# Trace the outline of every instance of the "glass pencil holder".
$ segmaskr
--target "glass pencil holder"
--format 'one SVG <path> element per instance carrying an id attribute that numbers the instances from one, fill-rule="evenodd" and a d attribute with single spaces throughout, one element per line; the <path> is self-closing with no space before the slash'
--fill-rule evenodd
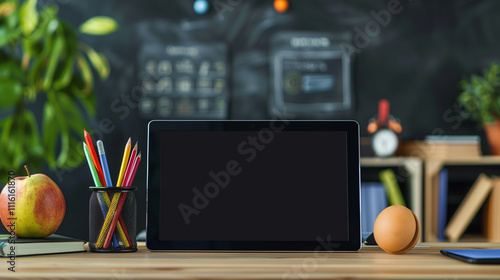
<path id="1" fill-rule="evenodd" d="M 137 228 L 137 204 L 134 193 L 135 187 L 92 187 L 88 187 L 92 192 L 89 202 L 89 250 L 92 252 L 132 252 L 137 251 L 137 244 L 136 240 Z"/>

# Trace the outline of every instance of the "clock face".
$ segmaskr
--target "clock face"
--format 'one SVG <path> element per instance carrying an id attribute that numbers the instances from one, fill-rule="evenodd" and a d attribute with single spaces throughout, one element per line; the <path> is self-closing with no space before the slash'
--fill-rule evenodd
<path id="1" fill-rule="evenodd" d="M 399 139 L 396 133 L 389 129 L 379 129 L 372 137 L 372 148 L 375 154 L 380 157 L 388 157 L 393 155 L 396 151 L 399 145 Z"/>

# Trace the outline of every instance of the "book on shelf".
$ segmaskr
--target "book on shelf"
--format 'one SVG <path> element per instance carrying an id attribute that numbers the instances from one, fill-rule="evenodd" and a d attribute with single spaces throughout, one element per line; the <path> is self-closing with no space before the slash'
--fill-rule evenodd
<path id="1" fill-rule="evenodd" d="M 438 209 L 437 232 L 437 236 L 439 240 L 444 240 L 445 236 L 444 232 L 446 224 L 447 216 L 447 206 L 448 202 L 447 198 L 448 194 L 448 170 L 445 168 L 440 171 L 439 175 L 438 194 L 438 204 L 437 211 Z"/>
<path id="2" fill-rule="evenodd" d="M 484 217 L 483 222 L 484 232 L 488 241 L 491 242 L 500 242 L 500 178 L 494 178 L 493 181 L 494 186 L 493 187 L 485 205 Z"/>
<path id="3" fill-rule="evenodd" d="M 369 222 L 368 211 L 369 207 L 368 196 L 369 198 L 368 193 L 366 185 L 367 183 L 362 182 L 361 185 L 360 192 L 361 190 L 361 224 L 362 238 L 364 239 L 370 234 L 369 229 Z"/>
<path id="4" fill-rule="evenodd" d="M 388 200 L 390 205 L 399 205 L 406 206 L 402 193 L 393 170 L 391 169 L 385 169 L 379 173 L 379 177 L 381 181 L 384 185 L 387 193 Z"/>
<path id="5" fill-rule="evenodd" d="M 403 141 L 399 150 L 399 154 L 403 156 L 413 156 L 428 159 L 459 158 L 476 157 L 481 156 L 480 137 L 476 135 L 457 135 L 449 136 L 445 135 L 443 136 L 426 136 L 425 140 L 407 141 Z"/>
<path id="6" fill-rule="evenodd" d="M 480 174 L 476 181 L 470 189 L 452 217 L 445 229 L 445 235 L 453 242 L 458 241 L 470 224 L 472 220 L 486 200 L 492 189 L 494 184 L 490 178 L 484 174 Z"/>
<path id="7" fill-rule="evenodd" d="M 10 234 L 0 234 L 0 256 L 5 257 L 47 254 L 62 253 L 77 252 L 86 251 L 84 247 L 85 241 L 56 234 L 53 234 L 45 238 L 19 238 L 17 237 L 13 238 Z"/>
<path id="8" fill-rule="evenodd" d="M 362 182 L 361 187 L 361 215 L 362 235 L 363 239 L 373 232 L 373 227 L 376 219 L 379 213 L 387 207 L 387 200 L 385 188 L 383 184 L 379 182 Z"/>
<path id="9" fill-rule="evenodd" d="M 428 143 L 435 144 L 471 144 L 475 145 L 480 144 L 480 137 L 477 135 L 427 135 L 424 140 Z"/>

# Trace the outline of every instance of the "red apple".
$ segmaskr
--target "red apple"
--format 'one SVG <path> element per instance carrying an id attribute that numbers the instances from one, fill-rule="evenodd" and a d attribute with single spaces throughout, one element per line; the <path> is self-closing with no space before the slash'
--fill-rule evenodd
<path id="1" fill-rule="evenodd" d="M 60 225 L 64 217 L 66 209 L 65 200 L 63 194 L 55 182 L 47 176 L 43 174 L 38 174 L 30 175 L 28 168 L 25 166 L 28 176 L 18 177 L 14 178 L 15 188 L 12 187 L 13 185 L 12 181 L 5 186 L 0 194 L 0 218 L 4 226 L 10 233 L 13 228 L 17 237 L 30 238 L 41 238 L 46 237 L 55 232 Z M 15 201 L 13 201 L 13 195 L 15 192 Z"/>

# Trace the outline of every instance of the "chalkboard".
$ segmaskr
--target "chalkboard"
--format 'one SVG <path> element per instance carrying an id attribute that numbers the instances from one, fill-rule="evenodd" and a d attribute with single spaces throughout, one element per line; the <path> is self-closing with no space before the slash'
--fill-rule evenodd
<path id="1" fill-rule="evenodd" d="M 110 0 L 87 0 L 83 1 L 57 1 L 61 16 L 76 26 L 91 16 L 100 15 L 113 16 L 120 24 L 119 31 L 109 36 L 98 37 L 82 36 L 83 40 L 105 54 L 110 59 L 111 75 L 108 81 L 97 83 L 98 102 L 97 119 L 90 129 L 107 142 L 120 143 L 132 135 L 145 153 L 147 114 L 140 114 L 140 104 L 143 97 L 141 74 L 147 62 L 141 61 L 141 49 L 154 44 L 179 46 L 224 46 L 213 54 L 224 57 L 225 72 L 221 77 L 224 81 L 221 109 L 215 117 L 230 119 L 266 119 L 274 117 L 269 108 L 270 98 L 273 94 L 271 63 L 273 38 L 280 32 L 296 32 L 328 34 L 346 39 L 338 42 L 351 58 L 351 101 L 348 110 L 334 110 L 326 114 L 290 115 L 284 117 L 320 119 L 355 119 L 361 124 L 361 135 L 367 135 L 365 129 L 369 119 L 376 114 L 378 99 L 387 98 L 391 103 L 391 113 L 401 121 L 403 128 L 402 139 L 421 139 L 426 135 L 436 133 L 459 134 L 481 134 L 474 122 L 460 118 L 460 107 L 455 104 L 460 91 L 458 84 L 461 79 L 475 73 L 479 73 L 493 61 L 500 61 L 500 1 L 490 0 L 477 1 L 389 0 L 290 0 L 290 10 L 282 14 L 275 11 L 271 1 L 216 0 L 208 1 L 212 8 L 206 15 L 198 15 L 193 10 L 193 1 L 185 0 L 154 1 Z M 65 184 L 80 184 L 83 178 L 90 178 L 87 170 L 83 167 L 61 177 Z M 78 190 L 67 195 L 67 200 L 80 200 L 86 186 L 78 186 Z M 109 118 L 112 128 L 99 129 L 99 121 Z M 145 166 L 141 166 L 136 181 L 145 183 Z M 117 145 L 108 152 L 119 158 L 123 145 Z M 143 204 L 145 190 L 138 190 L 138 201 Z M 144 225 L 144 211 L 139 211 L 139 225 Z M 118 162 L 111 164 L 112 174 L 117 174 Z M 71 229 L 63 224 L 62 228 L 69 232 L 84 229 Z M 86 202 L 76 202 L 84 210 Z M 215 116 L 199 115 L 199 119 Z"/>

